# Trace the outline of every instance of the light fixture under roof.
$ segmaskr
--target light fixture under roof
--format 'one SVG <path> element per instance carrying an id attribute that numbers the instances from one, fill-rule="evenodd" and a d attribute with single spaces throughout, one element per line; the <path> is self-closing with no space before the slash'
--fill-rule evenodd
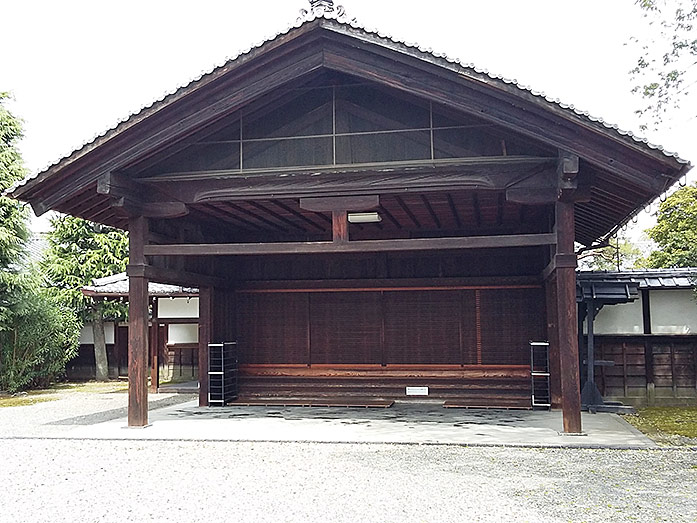
<path id="1" fill-rule="evenodd" d="M 354 213 L 348 213 L 348 221 L 351 223 L 376 223 L 381 221 L 382 219 L 378 212 L 358 212 Z"/>

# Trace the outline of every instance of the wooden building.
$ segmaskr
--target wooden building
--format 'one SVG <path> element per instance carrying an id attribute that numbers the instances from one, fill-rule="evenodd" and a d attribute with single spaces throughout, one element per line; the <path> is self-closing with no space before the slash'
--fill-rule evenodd
<path id="1" fill-rule="evenodd" d="M 160 284 L 150 281 L 149 286 L 149 361 L 151 372 L 151 391 L 157 392 L 160 382 L 181 382 L 198 380 L 198 289 L 179 285 Z M 128 373 L 128 322 L 109 321 L 104 323 L 109 372 L 110 377 L 126 377 Z M 86 323 L 81 330 L 78 356 L 66 364 L 66 373 L 69 379 L 92 379 L 95 375 L 94 339 L 92 323 Z M 127 303 L 129 294 L 128 277 L 125 272 L 93 280 L 92 284 L 82 288 L 82 293 L 94 300 L 114 300 Z"/>
<path id="2" fill-rule="evenodd" d="M 563 409 L 565 432 L 581 432 L 574 242 L 588 246 L 602 241 L 689 170 L 687 162 L 592 118 L 503 79 L 340 20 L 325 1 L 326 9 L 163 98 L 12 190 L 12 196 L 31 203 L 37 215 L 52 209 L 130 230 L 129 425 L 147 425 L 148 280 L 200 288 L 199 344 L 238 340 L 243 388 L 292 394 L 296 384 L 322 383 L 325 391 L 382 395 L 404 394 L 404 384 L 428 385 L 436 396 L 455 397 L 464 404 L 506 406 L 529 394 L 529 340 L 551 341 L 552 402 Z M 201 373 L 201 405 L 206 404 L 206 377 Z M 207 369 L 206 350 L 200 351 L 199 369 Z"/>

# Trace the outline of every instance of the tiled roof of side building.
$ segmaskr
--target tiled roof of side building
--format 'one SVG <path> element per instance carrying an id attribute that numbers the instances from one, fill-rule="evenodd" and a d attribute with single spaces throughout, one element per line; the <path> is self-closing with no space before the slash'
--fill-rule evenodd
<path id="1" fill-rule="evenodd" d="M 637 282 L 640 289 L 689 289 L 697 287 L 697 267 L 691 268 L 651 269 L 638 269 L 622 271 L 578 271 L 577 274 L 579 281 L 608 281 L 608 280 Z"/>
<path id="2" fill-rule="evenodd" d="M 82 290 L 83 294 L 90 296 L 96 296 L 115 297 L 128 296 L 129 288 L 129 280 L 125 272 L 114 275 L 93 280 L 92 285 L 83 287 Z M 198 295 L 198 289 L 191 287 L 184 287 L 172 285 L 150 282 L 148 286 L 149 294 L 153 296 L 173 297 L 178 296 L 189 297 Z"/>

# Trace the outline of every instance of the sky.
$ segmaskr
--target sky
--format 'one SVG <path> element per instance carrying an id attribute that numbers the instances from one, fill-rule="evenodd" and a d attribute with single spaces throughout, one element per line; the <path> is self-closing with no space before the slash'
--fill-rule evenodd
<path id="1" fill-rule="evenodd" d="M 0 91 L 10 91 L 15 98 L 7 107 L 24 122 L 24 137 L 19 145 L 27 168 L 33 173 L 60 159 L 126 117 L 232 57 L 295 24 L 300 9 L 310 7 L 307 0 L 220 1 L 216 0 L 121 0 L 115 3 L 78 0 L 12 0 L 3 4 L 3 52 L 0 58 Z M 635 111 L 643 102 L 631 93 L 630 71 L 640 51 L 630 41 L 632 36 L 645 40 L 652 30 L 633 0 L 428 0 L 345 0 L 337 2 L 364 27 L 439 52 L 534 88 L 621 127 L 646 136 L 697 165 L 697 119 L 697 102 L 670 117 L 659 133 L 641 133 Z M 649 213 L 641 213 L 641 221 L 630 229 L 634 237 L 651 224 Z M 45 228 L 45 222 L 37 221 L 34 228 Z"/>

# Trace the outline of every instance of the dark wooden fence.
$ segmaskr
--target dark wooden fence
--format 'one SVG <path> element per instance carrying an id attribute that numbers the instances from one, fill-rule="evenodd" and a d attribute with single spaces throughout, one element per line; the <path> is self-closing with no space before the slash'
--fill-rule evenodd
<path id="1" fill-rule="evenodd" d="M 596 336 L 596 359 L 615 362 L 613 366 L 600 366 L 596 368 L 596 379 L 601 392 L 606 399 L 616 399 L 639 406 L 646 405 L 695 404 L 697 400 L 697 336 L 676 335 L 672 336 L 651 335 L 635 336 Z"/>

